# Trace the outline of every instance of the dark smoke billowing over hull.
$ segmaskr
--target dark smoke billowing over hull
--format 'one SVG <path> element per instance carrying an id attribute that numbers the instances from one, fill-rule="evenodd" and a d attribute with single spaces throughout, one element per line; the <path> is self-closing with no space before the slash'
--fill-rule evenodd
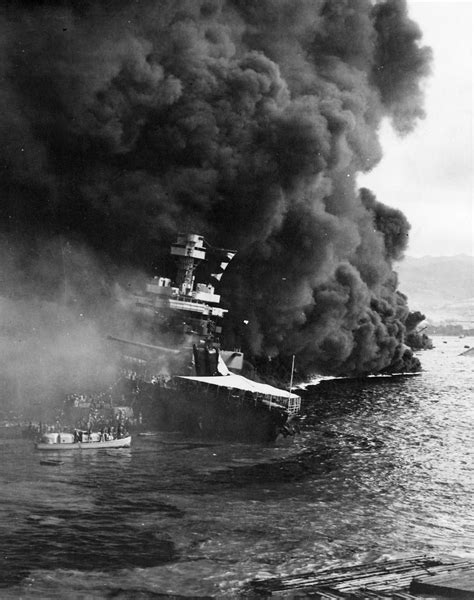
<path id="1" fill-rule="evenodd" d="M 377 133 L 382 118 L 387 117 L 401 134 L 408 133 L 423 116 L 420 82 L 429 72 L 430 50 L 420 45 L 421 31 L 408 17 L 405 1 L 333 0 L 172 0 L 99 2 L 6 2 L 1 11 L 0 163 L 2 167 L 0 215 L 4 278 L 17 282 L 7 288 L 35 298 L 27 307 L 43 325 L 41 302 L 64 300 L 64 249 L 74 248 L 74 285 L 69 284 L 75 310 L 97 323 L 117 297 L 117 285 L 125 271 L 164 272 L 170 242 L 184 226 L 201 233 L 215 245 L 239 250 L 222 284 L 232 314 L 228 335 L 258 355 L 296 354 L 301 369 L 338 374 L 368 373 L 388 368 L 400 370 L 409 359 L 403 343 L 408 312 L 406 298 L 398 292 L 393 263 L 406 248 L 409 226 L 403 214 L 378 202 L 369 190 L 357 190 L 356 174 L 372 169 L 382 157 Z M 102 274 L 90 282 L 90 260 Z"/>

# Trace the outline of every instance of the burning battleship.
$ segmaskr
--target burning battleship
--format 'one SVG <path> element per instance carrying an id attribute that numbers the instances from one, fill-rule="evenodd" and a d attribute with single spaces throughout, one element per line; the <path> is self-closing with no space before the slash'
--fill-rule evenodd
<path id="1" fill-rule="evenodd" d="M 191 233 L 178 234 L 178 239 L 171 247 L 171 255 L 175 258 L 177 267 L 176 282 L 164 277 L 155 277 L 148 282 L 145 293 L 136 297 L 136 312 L 141 320 L 145 320 L 156 335 L 161 345 L 144 343 L 111 336 L 110 340 L 120 348 L 128 397 L 139 420 L 146 425 L 169 430 L 183 430 L 188 433 L 214 437 L 266 441 L 273 441 L 279 436 L 293 435 L 296 431 L 301 402 L 300 396 L 287 390 L 249 379 L 241 374 L 244 362 L 244 355 L 239 349 L 228 350 L 221 347 L 222 320 L 227 311 L 220 306 L 221 298 L 211 283 L 196 282 L 196 269 L 206 258 L 205 240 L 202 236 Z M 220 267 L 224 269 L 235 252 L 218 249 L 224 259 Z"/>
<path id="2" fill-rule="evenodd" d="M 163 388 L 152 377 L 214 377 L 221 382 L 245 372 L 237 369 L 239 353 L 226 365 L 232 375 L 199 375 L 189 366 L 193 343 L 206 364 L 206 340 L 226 363 L 225 350 L 239 347 L 263 375 L 258 359 L 287 364 L 295 354 L 300 377 L 314 375 L 352 376 L 413 370 L 420 366 L 405 342 L 410 334 L 410 309 L 397 281 L 396 266 L 407 248 L 410 225 L 400 210 L 385 205 L 368 190 L 358 189 L 358 175 L 374 168 L 383 157 L 378 133 L 387 120 L 399 134 L 408 134 L 423 117 L 423 81 L 430 73 L 431 53 L 404 0 L 311 2 L 288 0 L 253 3 L 233 1 L 158 2 L 119 2 L 115 8 L 69 0 L 33 10 L 30 1 L 11 3 L 0 15 L 5 36 L 2 66 L 4 86 L 0 123 L 6 142 L 0 151 L 3 168 L 0 226 L 2 336 L 4 391 L 0 396 L 3 405 L 33 401 L 39 410 L 70 390 L 101 389 L 116 379 L 115 365 L 102 344 L 107 332 L 160 348 L 154 349 L 114 341 L 130 359 L 130 371 L 153 369 L 153 375 L 137 377 L 134 398 L 145 412 Z M 207 286 L 181 290 L 179 285 L 152 283 L 138 301 L 136 318 L 156 329 L 156 337 L 133 338 L 135 329 L 122 327 L 122 296 L 143 273 L 164 273 L 171 240 L 187 221 L 216 245 L 239 249 L 220 287 L 228 305 L 224 340 L 217 330 L 224 314 Z M 175 379 L 179 384 L 204 388 L 195 380 Z M 193 257 L 196 274 L 205 262 Z M 239 345 L 239 326 L 248 320 Z"/>

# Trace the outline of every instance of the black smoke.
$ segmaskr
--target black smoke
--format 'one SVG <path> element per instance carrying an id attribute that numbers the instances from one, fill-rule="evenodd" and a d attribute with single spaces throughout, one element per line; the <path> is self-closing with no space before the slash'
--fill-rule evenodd
<path id="1" fill-rule="evenodd" d="M 356 174 L 372 169 L 382 157 L 377 131 L 384 116 L 404 135 L 423 117 L 421 81 L 429 72 L 430 50 L 420 45 L 421 31 L 408 16 L 405 1 L 335 0 L 157 0 L 104 2 L 63 0 L 55 2 L 6 2 L 0 12 L 0 76 L 1 181 L 0 224 L 3 248 L 13 256 L 6 274 L 20 283 L 4 287 L 3 294 L 29 292 L 28 309 L 41 317 L 44 301 L 67 306 L 72 319 L 78 312 L 97 324 L 122 294 L 117 285 L 128 281 L 133 270 L 155 274 L 166 270 L 168 247 L 183 226 L 203 234 L 216 245 L 239 250 L 223 288 L 232 316 L 228 325 L 228 341 L 244 345 L 253 355 L 295 355 L 304 370 L 351 374 L 403 367 L 407 302 L 398 291 L 392 264 L 404 254 L 409 226 L 401 213 L 378 202 L 368 190 L 357 191 Z M 64 260 L 57 253 L 68 244 L 88 257 L 73 269 L 76 282 L 74 301 L 64 302 Z M 45 248 L 52 254 L 48 269 L 45 265 Z M 91 279 L 90 260 L 97 270 Z"/>

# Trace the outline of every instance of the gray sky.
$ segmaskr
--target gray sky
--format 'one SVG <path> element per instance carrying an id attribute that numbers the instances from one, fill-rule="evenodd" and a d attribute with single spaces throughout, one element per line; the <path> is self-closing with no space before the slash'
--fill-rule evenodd
<path id="1" fill-rule="evenodd" d="M 410 14 L 420 26 L 424 34 L 423 43 L 432 47 L 434 55 L 433 75 L 426 83 L 426 119 L 419 124 L 415 132 L 404 138 L 399 138 L 385 122 L 380 133 L 385 157 L 372 173 L 359 177 L 359 183 L 373 190 L 379 200 L 404 212 L 412 225 L 410 243 L 407 254 L 412 256 L 474 254 L 473 195 L 472 81 L 473 59 L 472 55 L 473 7 L 471 0 L 456 1 L 440 0 L 408 0 Z"/>

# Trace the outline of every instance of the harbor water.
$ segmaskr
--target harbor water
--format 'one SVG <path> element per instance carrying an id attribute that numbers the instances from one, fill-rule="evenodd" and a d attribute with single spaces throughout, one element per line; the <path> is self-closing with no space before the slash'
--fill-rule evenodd
<path id="1" fill-rule="evenodd" d="M 0 432 L 0 598 L 155 598 L 164 593 L 192 597 L 234 598 L 247 580 L 303 572 L 317 568 L 425 553 L 433 555 L 442 553 L 474 558 L 474 433 L 473 357 L 460 356 L 466 346 L 474 346 L 474 338 L 436 337 L 435 348 L 420 355 L 425 372 L 415 377 L 326 382 L 313 389 L 303 406 L 307 415 L 302 432 L 291 444 L 262 445 L 214 443 L 185 439 L 177 433 L 136 436 L 130 449 L 47 454 L 34 451 L 32 441 L 14 437 L 6 427 Z"/>

